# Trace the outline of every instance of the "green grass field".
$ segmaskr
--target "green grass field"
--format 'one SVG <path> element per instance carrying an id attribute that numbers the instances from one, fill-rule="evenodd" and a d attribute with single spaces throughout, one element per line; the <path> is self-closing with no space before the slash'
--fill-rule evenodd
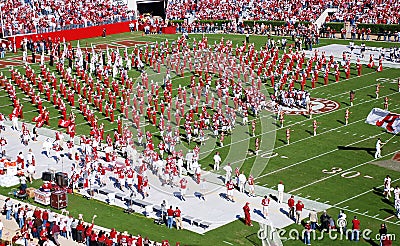
<path id="1" fill-rule="evenodd" d="M 375 143 L 379 136 L 384 142 L 393 136 L 381 128 L 365 124 L 365 118 L 373 107 L 383 108 L 383 97 L 389 96 L 389 111 L 400 113 L 400 94 L 397 90 L 397 84 L 390 81 L 400 77 L 400 69 L 386 68 L 379 73 L 363 65 L 363 75 L 358 78 L 353 64 L 351 78 L 346 81 L 343 71 L 340 82 L 335 83 L 332 75 L 328 86 L 324 86 L 321 77 L 315 89 L 307 88 L 313 97 L 334 100 L 340 104 L 340 109 L 324 114 L 314 115 L 312 119 L 299 115 L 285 115 L 285 127 L 281 128 L 275 121 L 272 114 L 264 113 L 257 119 L 255 138 L 245 133 L 251 131 L 251 125 L 240 128 L 237 132 L 225 138 L 224 147 L 218 147 L 217 139 L 207 140 L 212 142 L 210 149 L 202 150 L 200 163 L 204 169 L 211 170 L 212 157 L 216 149 L 220 151 L 224 164 L 231 162 L 245 171 L 246 176 L 259 169 L 260 173 L 256 178 L 256 185 L 273 188 L 282 180 L 285 185 L 285 192 L 332 205 L 327 213 L 336 219 L 340 208 L 345 211 L 349 219 L 357 215 L 361 222 L 361 229 L 371 229 L 374 236 L 382 223 L 386 223 L 389 231 L 399 237 L 392 245 L 400 245 L 400 221 L 394 216 L 393 199 L 387 202 L 382 195 L 383 179 L 388 173 L 393 181 L 392 186 L 399 184 L 400 173 L 370 163 L 374 162 Z M 69 209 L 72 215 L 83 214 L 89 219 L 94 213 L 98 215 L 97 224 L 122 231 L 126 230 L 133 234 L 141 234 L 158 241 L 165 239 L 185 245 L 228 245 L 223 241 L 238 245 L 262 245 L 257 236 L 258 227 L 247 228 L 239 220 L 202 235 L 186 231 L 169 230 L 164 226 L 155 226 L 152 221 L 140 215 L 125 215 L 122 209 L 94 201 L 88 201 L 80 196 L 72 195 L 69 200 Z M 127 33 L 112 36 L 79 41 L 82 47 L 86 44 L 111 44 L 116 41 L 126 40 L 156 42 L 175 39 L 180 35 L 143 36 L 139 33 Z M 24 106 L 24 115 L 27 122 L 38 115 L 37 108 L 28 101 L 21 90 L 17 88 L 17 94 Z M 400 138 L 396 136 L 383 147 L 381 160 L 390 160 L 399 149 Z M 90 125 L 86 124 L 82 114 L 67 104 L 68 112 L 74 109 L 77 125 L 77 134 L 89 134 Z M 219 41 L 224 36 L 225 40 L 232 40 L 234 46 L 243 42 L 245 36 L 239 35 L 207 35 L 209 45 Z M 0 91 L 0 112 L 7 115 L 12 112 L 12 105 L 3 87 Z M 61 114 L 51 103 L 46 102 L 42 104 L 50 110 L 50 128 L 55 130 Z M 312 245 L 349 245 L 354 243 L 347 240 L 332 240 L 325 236 L 324 239 L 312 241 Z M 172 73 L 173 87 L 178 89 L 178 85 L 187 86 L 190 82 L 191 73 L 187 71 L 183 78 Z M 112 123 L 102 114 L 97 111 L 96 115 L 103 124 L 107 135 L 117 128 L 116 122 Z M 383 85 L 379 99 L 375 99 L 375 86 L 379 78 L 389 79 Z M 265 45 L 266 37 L 254 35 L 251 39 L 257 49 Z M 261 154 L 256 156 L 251 154 L 256 137 L 261 138 Z M 348 45 L 348 41 L 340 40 L 322 39 L 319 46 L 335 43 Z M 366 42 L 366 46 L 391 47 L 393 43 L 373 42 Z M 284 245 L 303 245 L 300 239 L 283 240 Z M 349 106 L 349 90 L 356 91 L 354 106 Z M 348 126 L 344 125 L 345 108 L 350 108 L 351 113 Z M 319 124 L 316 137 L 312 135 L 312 122 L 315 118 Z M 379 245 L 378 241 L 361 239 L 361 245 Z M 290 145 L 287 145 L 285 132 L 289 126 L 292 131 Z M 135 81 L 139 81 L 140 73 L 133 70 L 128 75 Z M 278 153 L 278 157 L 264 158 L 263 153 L 271 151 Z M 185 141 L 179 148 L 186 150 L 195 147 L 195 142 L 188 145 Z M 154 80 L 162 81 L 162 77 L 148 69 L 149 77 L 154 75 Z M 144 129 L 158 134 L 158 129 L 148 124 Z M 293 225 L 285 229 L 296 229 L 303 230 L 303 226 Z M 10 189 L 0 188 L 1 194 L 7 194 Z M 191 39 L 202 39 L 200 35 L 190 35 Z M 272 88 L 265 86 L 265 90 L 272 94 Z M 40 71 L 39 66 L 33 65 L 34 71 Z M 9 75 L 8 69 L 2 69 L 5 75 Z M 18 70 L 23 74 L 24 70 L 22 66 Z M 159 140 L 155 138 L 156 147 Z"/>

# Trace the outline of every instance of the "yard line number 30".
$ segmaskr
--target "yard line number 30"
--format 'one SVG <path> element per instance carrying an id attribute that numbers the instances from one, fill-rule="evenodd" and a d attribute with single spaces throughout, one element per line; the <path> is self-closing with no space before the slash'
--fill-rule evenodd
<path id="1" fill-rule="evenodd" d="M 344 178 L 353 178 L 357 177 L 361 175 L 361 173 L 357 171 L 353 171 L 353 170 L 351 171 L 347 171 L 342 173 L 340 176 Z M 328 169 L 324 169 L 321 171 L 325 174 L 336 174 L 343 171 L 343 169 L 338 167 L 333 167 L 329 170 Z"/>

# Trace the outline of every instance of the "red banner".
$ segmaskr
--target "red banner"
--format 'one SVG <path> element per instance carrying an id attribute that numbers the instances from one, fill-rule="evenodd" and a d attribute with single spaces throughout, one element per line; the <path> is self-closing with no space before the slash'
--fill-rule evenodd
<path id="1" fill-rule="evenodd" d="M 107 35 L 116 34 L 127 32 L 130 32 L 129 25 L 130 21 L 126 21 L 128 22 L 124 22 L 102 25 L 89 27 L 66 30 L 59 31 L 46 33 L 36 34 L 28 34 L 21 36 L 15 36 L 16 47 L 20 49 L 21 41 L 25 38 L 30 39 L 31 37 L 33 41 L 40 39 L 51 37 L 53 41 L 60 37 L 62 41 L 64 37 L 66 41 L 77 40 L 96 37 L 101 37 L 103 33 L 103 30 L 105 27 Z M 14 37 L 7 38 L 11 41 L 14 41 Z"/>

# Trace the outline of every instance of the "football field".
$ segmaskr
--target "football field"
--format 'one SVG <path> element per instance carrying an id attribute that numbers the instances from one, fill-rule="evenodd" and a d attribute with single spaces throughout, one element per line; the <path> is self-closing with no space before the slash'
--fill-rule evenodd
<path id="1" fill-rule="evenodd" d="M 384 67 L 381 72 L 363 65 L 361 76 L 357 76 L 356 64 L 351 64 L 351 78 L 346 79 L 342 67 L 340 81 L 336 82 L 333 74 L 329 75 L 329 84 L 325 85 L 321 74 L 316 86 L 312 89 L 308 79 L 305 89 L 310 92 L 313 104 L 317 109 L 311 118 L 306 114 L 293 112 L 284 115 L 284 125 L 282 126 L 275 113 L 267 110 L 262 111 L 259 116 L 249 116 L 249 124 L 237 124 L 230 135 L 225 136 L 224 145 L 220 146 L 218 138 L 214 137 L 211 131 L 207 131 L 205 145 L 200 148 L 200 163 L 203 170 L 213 171 L 213 157 L 216 151 L 220 152 L 223 166 L 230 162 L 233 168 L 238 167 L 248 176 L 252 174 L 255 178 L 255 185 L 276 190 L 280 180 L 284 183 L 286 193 L 329 205 L 328 214 L 336 220 L 340 209 L 344 210 L 347 215 L 348 228 L 351 228 L 351 219 L 356 215 L 361 222 L 361 229 L 371 229 L 371 233 L 367 235 L 371 240 L 360 239 L 363 245 L 380 245 L 375 237 L 382 222 L 387 224 L 389 233 L 394 233 L 396 237 L 392 245 L 400 245 L 400 221 L 395 215 L 393 198 L 386 200 L 383 196 L 383 179 L 389 174 L 392 179 L 392 188 L 400 184 L 400 158 L 396 161 L 395 155 L 400 152 L 400 137 L 387 132 L 385 129 L 365 123 L 367 116 L 374 107 L 383 109 L 385 96 L 389 99 L 389 111 L 400 114 L 400 94 L 397 81 L 400 76 L 400 69 Z M 157 233 L 158 227 L 142 217 L 132 217 L 132 223 L 142 223 L 146 226 L 132 229 L 124 220 L 124 215 L 115 208 L 111 208 L 77 197 L 72 199 L 71 209 L 73 214 L 90 213 L 90 208 L 79 206 L 79 202 L 87 202 L 100 209 L 108 209 L 104 213 L 110 214 L 112 210 L 118 211 L 118 215 L 111 216 L 116 229 L 122 231 L 126 228 L 136 234 L 148 235 L 152 239 L 159 240 L 167 238 L 189 245 L 203 245 L 207 242 L 213 245 L 262 245 L 257 236 L 258 227 L 246 227 L 238 221 L 201 235 L 186 231 L 172 232 L 164 228 L 160 229 L 162 236 Z M 80 41 L 80 48 L 97 49 L 118 48 L 121 55 L 126 48 L 129 55 L 136 45 L 143 48 L 147 45 L 159 44 L 167 39 L 172 42 L 180 35 L 166 35 L 144 36 L 139 33 L 128 33 L 106 37 Z M 24 107 L 24 122 L 33 123 L 31 119 L 38 115 L 37 108 L 19 87 L 15 86 L 17 95 Z M 66 102 L 67 113 L 74 112 L 76 119 L 76 129 L 77 135 L 90 133 L 90 125 L 76 107 L 72 107 Z M 173 98 L 177 97 L 179 87 L 189 87 L 193 71 L 185 70 L 183 77 L 172 72 Z M 43 126 L 55 130 L 66 130 L 57 127 L 61 114 L 52 103 L 44 100 L 43 104 L 50 112 L 50 126 Z M 112 134 L 117 128 L 117 123 L 111 121 L 106 115 L 90 105 L 100 123 L 104 124 L 105 134 Z M 232 40 L 233 47 L 245 41 L 242 35 L 207 34 L 209 44 L 219 43 L 222 36 L 227 40 Z M 7 116 L 13 111 L 13 104 L 3 86 L 0 90 L 0 112 Z M 143 132 L 150 131 L 155 136 L 153 145 L 157 146 L 161 138 L 159 129 L 151 124 L 146 117 L 141 116 L 140 127 Z M 167 68 L 162 65 L 160 74 L 147 63 L 145 69 L 150 80 L 162 84 Z M 345 245 L 353 243 L 346 240 L 334 240 L 324 237 L 320 240 L 313 240 L 311 245 Z M 130 108 L 128 119 L 119 110 L 115 118 L 120 116 L 136 137 L 137 129 L 133 126 Z M 200 143 L 196 140 L 189 143 L 184 140 L 175 149 L 187 152 Z M 374 159 L 375 145 L 379 137 L 385 143 L 382 149 L 382 158 Z M 290 238 L 282 240 L 284 245 L 303 245 L 300 237 L 291 238 L 283 233 L 283 237 Z M 254 42 L 256 49 L 265 46 L 266 36 L 252 36 L 250 42 Z M 140 72 L 133 69 L 128 72 L 128 76 L 135 82 L 134 87 L 141 83 Z M 331 44 L 341 44 L 348 45 L 348 41 L 322 39 L 319 46 Z M 262 84 L 261 90 L 268 98 L 273 91 L 269 81 Z M 365 42 L 368 47 L 390 47 L 391 43 Z M 18 62 L 21 57 L 20 53 L 8 56 L 3 62 Z M 194 39 L 200 40 L 202 35 L 193 33 L 188 41 L 190 47 Z M 350 107 L 349 92 L 355 91 L 354 105 Z M 25 74 L 25 70 L 21 63 L 14 66 L 21 74 Z M 285 230 L 296 229 L 300 231 L 305 227 L 293 224 Z M 217 95 L 214 82 L 218 80 L 217 75 L 213 75 L 212 91 Z M 350 112 L 349 121 L 345 126 L 345 114 L 347 108 Z M 375 93 L 378 82 L 382 86 L 377 99 Z M 313 120 L 317 120 L 317 135 L 313 133 Z M 35 71 L 40 74 L 40 65 L 31 64 Z M 287 144 L 286 131 L 290 128 L 290 144 Z M 256 122 L 255 134 L 252 136 L 252 119 Z M 9 67 L 0 70 L 9 78 Z M 259 150 L 254 146 L 257 138 L 260 142 Z M 62 78 L 53 68 L 49 69 L 55 73 L 57 78 Z M 237 122 L 242 122 L 242 117 L 238 114 Z M 104 219 L 102 226 L 110 227 Z M 180 127 L 181 135 L 185 134 L 184 128 Z M 295 88 L 300 88 L 300 83 L 296 81 Z M 74 104 L 79 104 L 77 95 Z M 224 171 L 219 170 L 218 174 L 224 175 Z M 243 74 L 237 80 L 245 78 Z M 137 92 L 132 92 L 132 99 Z M 228 103 L 233 108 L 233 101 Z M 189 104 L 184 109 L 189 110 Z"/>

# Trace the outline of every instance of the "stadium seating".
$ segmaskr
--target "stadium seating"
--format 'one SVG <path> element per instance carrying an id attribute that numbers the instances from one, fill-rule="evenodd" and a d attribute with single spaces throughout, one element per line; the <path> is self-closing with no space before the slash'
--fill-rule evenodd
<path id="1" fill-rule="evenodd" d="M 32 33 L 36 32 L 41 33 L 78 28 L 83 27 L 127 21 L 133 19 L 133 13 L 127 10 L 127 6 L 116 5 L 113 0 L 99 1 L 101 0 L 89 1 L 67 0 L 47 0 L 43 1 L 35 0 L 15 1 L 1 0 L 0 3 L 4 26 L 2 28 L 5 36 Z"/>
<path id="2" fill-rule="evenodd" d="M 328 19 L 330 21 L 346 21 L 363 23 L 384 24 L 400 24 L 400 4 L 397 3 L 393 4 L 389 2 L 364 0 L 356 1 L 343 0 L 329 1 L 319 1 L 315 0 L 307 1 L 296 0 L 292 1 L 282 0 L 248 0 L 244 1 L 230 0 L 215 0 L 211 1 L 205 0 L 192 1 L 176 0 L 169 0 L 166 12 L 167 19 L 183 19 L 187 18 L 191 15 L 200 20 L 205 19 L 224 20 L 222 19 L 253 20 L 308 21 L 312 22 L 316 20 L 322 12 L 327 8 L 339 8 L 338 12 Z"/>

